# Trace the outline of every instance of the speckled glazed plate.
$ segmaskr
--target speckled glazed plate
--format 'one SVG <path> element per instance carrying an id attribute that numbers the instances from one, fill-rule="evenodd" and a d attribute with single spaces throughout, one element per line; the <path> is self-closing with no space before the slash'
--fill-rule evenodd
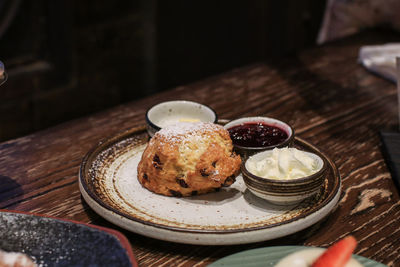
<path id="1" fill-rule="evenodd" d="M 312 247 L 300 246 L 277 246 L 275 247 L 269 247 L 253 249 L 233 254 L 218 260 L 207 266 L 210 267 L 220 267 L 224 266 L 235 267 L 268 267 L 268 266 L 272 267 L 276 265 L 281 259 L 287 256 L 292 253 Z M 386 265 L 380 263 L 358 255 L 351 256 L 365 267 L 385 267 Z"/>
<path id="2" fill-rule="evenodd" d="M 32 258 L 38 266 L 44 267 L 57 266 L 94 266 L 138 266 L 138 265 L 132 253 L 132 249 L 126 237 L 114 230 L 102 227 L 71 221 L 62 220 L 31 214 L 13 212 L 2 210 L 0 214 L 0 249 L 10 252 L 21 252 L 26 254 Z"/>
<path id="3" fill-rule="evenodd" d="M 302 139 L 295 138 L 295 146 L 318 154 L 328 162 L 329 168 L 325 184 L 320 194 L 297 205 L 285 206 L 277 206 L 255 196 L 248 190 L 240 175 L 232 186 L 222 189 L 218 192 L 185 198 L 177 198 L 158 195 L 151 192 L 141 186 L 137 179 L 137 166 L 149 138 L 144 127 L 140 127 L 120 134 L 100 143 L 85 156 L 81 165 L 79 176 L 79 183 L 81 192 L 85 200 L 98 214 L 115 224 L 130 231 L 150 237 L 174 242 L 194 244 L 213 245 L 243 244 L 268 240 L 284 236 L 305 229 L 327 216 L 337 205 L 340 195 L 340 177 L 338 171 L 333 162 L 316 148 Z"/>

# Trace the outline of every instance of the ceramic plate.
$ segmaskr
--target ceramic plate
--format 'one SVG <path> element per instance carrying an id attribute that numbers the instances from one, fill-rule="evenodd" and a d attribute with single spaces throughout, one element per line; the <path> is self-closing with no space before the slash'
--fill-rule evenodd
<path id="1" fill-rule="evenodd" d="M 86 155 L 81 165 L 79 176 L 79 182 L 81 193 L 88 204 L 101 216 L 119 226 L 136 233 L 155 238 L 169 241 L 192 244 L 217 245 L 240 244 L 263 241 L 280 237 L 294 233 L 312 225 L 326 216 L 336 207 L 340 196 L 340 177 L 338 171 L 333 162 L 316 148 L 302 139 L 296 138 L 295 145 L 302 149 L 317 153 L 327 161 L 329 166 L 326 180 L 321 193 L 312 198 L 295 205 L 287 206 L 277 206 L 255 196 L 247 189 L 240 175 L 232 186 L 222 189 L 218 192 L 186 198 L 177 198 L 158 195 L 151 192 L 141 186 L 137 179 L 137 166 L 149 138 L 144 127 L 139 127 L 113 137 L 99 144 Z"/>
<path id="2" fill-rule="evenodd" d="M 254 249 L 249 250 L 241 252 L 228 256 L 216 261 L 207 267 L 220 267 L 224 266 L 235 267 L 235 266 L 239 267 L 268 267 L 268 266 L 272 267 L 276 264 L 284 257 L 294 252 L 305 249 L 311 247 L 299 246 L 278 246 L 274 247 L 269 247 Z M 355 259 L 365 267 L 385 267 L 386 265 L 377 262 L 361 256 L 353 255 L 354 260 Z"/>
<path id="3" fill-rule="evenodd" d="M 21 252 L 26 254 L 32 258 L 39 266 L 47 267 L 54 266 L 106 266 L 138 266 L 136 261 L 132 253 L 132 249 L 126 237 L 114 230 L 72 221 L 68 221 L 36 215 L 5 211 L 0 211 L 0 249 L 10 252 Z"/>

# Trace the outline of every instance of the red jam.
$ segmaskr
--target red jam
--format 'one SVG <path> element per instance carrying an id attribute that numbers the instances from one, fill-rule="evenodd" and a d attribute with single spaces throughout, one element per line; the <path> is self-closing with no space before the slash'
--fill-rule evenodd
<path id="1" fill-rule="evenodd" d="M 283 130 L 277 127 L 266 124 L 262 122 L 250 122 L 231 127 L 228 130 L 231 138 L 234 145 L 246 147 L 263 147 L 277 145 L 283 142 L 288 138 L 288 134 Z"/>

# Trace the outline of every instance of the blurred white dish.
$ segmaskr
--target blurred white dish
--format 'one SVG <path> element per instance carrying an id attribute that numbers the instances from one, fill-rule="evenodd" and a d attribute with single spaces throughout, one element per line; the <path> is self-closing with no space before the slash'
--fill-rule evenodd
<path id="1" fill-rule="evenodd" d="M 322 248 L 306 248 L 308 249 L 301 250 L 290 254 L 279 261 L 275 267 L 310 267 L 312 264 L 326 249 Z M 346 263 L 345 267 L 361 267 L 364 265 L 362 265 L 356 260 L 352 258 L 351 258 L 347 264 Z"/>

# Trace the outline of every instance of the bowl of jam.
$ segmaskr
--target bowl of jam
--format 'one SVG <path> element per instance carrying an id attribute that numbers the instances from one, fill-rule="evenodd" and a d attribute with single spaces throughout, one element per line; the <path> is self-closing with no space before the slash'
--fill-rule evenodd
<path id="1" fill-rule="evenodd" d="M 229 121 L 224 127 L 229 133 L 234 147 L 237 153 L 239 153 L 244 159 L 256 153 L 266 150 L 270 150 L 276 147 L 288 147 L 293 144 L 294 136 L 294 130 L 290 125 L 282 121 L 273 118 L 265 117 L 248 117 Z"/>

